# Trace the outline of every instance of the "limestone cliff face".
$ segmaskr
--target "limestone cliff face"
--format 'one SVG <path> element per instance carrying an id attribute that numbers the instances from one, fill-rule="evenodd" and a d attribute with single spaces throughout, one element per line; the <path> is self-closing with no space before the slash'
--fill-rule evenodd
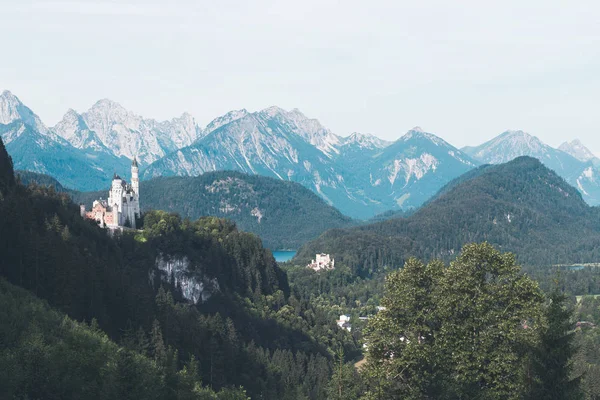
<path id="1" fill-rule="evenodd" d="M 181 288 L 184 298 L 195 304 L 207 301 L 212 295 L 220 290 L 219 284 L 216 278 L 210 278 L 198 272 L 199 268 L 194 267 L 187 256 L 179 257 L 172 257 L 161 253 L 155 260 L 155 266 L 160 274 L 160 278 L 165 282 L 171 283 Z M 154 271 L 150 271 L 151 281 L 154 277 Z"/>

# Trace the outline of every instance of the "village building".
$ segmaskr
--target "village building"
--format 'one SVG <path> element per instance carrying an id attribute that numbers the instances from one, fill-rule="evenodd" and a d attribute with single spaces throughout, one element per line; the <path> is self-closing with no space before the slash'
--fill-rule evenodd
<path id="1" fill-rule="evenodd" d="M 341 328 L 345 329 L 351 333 L 352 327 L 350 323 L 350 315 L 340 315 L 340 319 L 336 321 L 337 325 Z"/>
<path id="2" fill-rule="evenodd" d="M 138 171 L 138 164 L 136 158 L 134 157 L 131 168 L 131 184 L 129 184 L 117 174 L 114 175 L 108 197 L 108 199 L 99 199 L 94 201 L 91 210 L 87 211 L 85 205 L 80 204 L 80 212 L 82 217 L 95 220 L 101 228 L 117 229 L 130 228 L 135 229 L 137 220 L 140 216 L 139 180 Z"/>
<path id="3" fill-rule="evenodd" d="M 312 269 L 316 271 L 327 270 L 333 270 L 335 267 L 335 259 L 331 258 L 329 254 L 325 254 L 321 253 L 322 254 L 316 254 L 316 256 L 307 267 Z"/>

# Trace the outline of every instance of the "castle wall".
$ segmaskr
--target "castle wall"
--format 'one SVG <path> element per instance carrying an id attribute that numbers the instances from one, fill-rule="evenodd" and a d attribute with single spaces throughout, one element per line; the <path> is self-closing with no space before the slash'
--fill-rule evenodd
<path id="1" fill-rule="evenodd" d="M 108 201 L 102 200 L 95 200 L 92 209 L 89 213 L 85 210 L 85 206 L 80 206 L 80 211 L 83 217 L 93 219 L 97 221 L 101 227 L 106 226 L 112 228 L 123 227 L 128 219 L 132 228 L 136 228 L 136 217 L 140 217 L 139 194 L 139 183 L 137 162 L 135 159 L 132 163 L 132 182 L 131 186 L 115 174 L 109 193 Z"/>

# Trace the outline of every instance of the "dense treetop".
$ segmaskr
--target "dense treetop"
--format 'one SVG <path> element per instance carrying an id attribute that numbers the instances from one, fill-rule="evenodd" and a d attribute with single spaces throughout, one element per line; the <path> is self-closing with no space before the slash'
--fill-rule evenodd
<path id="1" fill-rule="evenodd" d="M 363 372 L 367 389 L 364 400 L 379 399 L 580 399 L 578 378 L 572 376 L 570 366 L 574 354 L 571 313 L 560 300 L 565 297 L 552 296 L 548 305 L 536 282 L 521 273 L 513 255 L 500 253 L 487 243 L 466 245 L 457 259 L 446 266 L 438 261 L 425 264 L 414 258 L 409 260 L 403 268 L 388 275 L 383 303 L 386 308 L 369 321 L 366 337 L 368 348 L 366 365 Z"/>
<path id="2" fill-rule="evenodd" d="M 94 319 L 89 327 L 86 323 L 77 323 L 62 313 L 56 311 L 24 289 L 16 287 L 0 278 L 0 338 L 0 388 L 3 398 L 10 399 L 130 399 L 138 398 L 149 399 L 242 400 L 249 399 L 242 390 L 226 389 L 217 394 L 208 388 L 202 386 L 198 362 L 194 359 L 186 360 L 182 368 L 178 370 L 177 354 L 170 348 L 161 353 L 164 343 L 156 336 L 145 342 L 145 350 L 141 352 L 117 345 L 100 330 Z"/>

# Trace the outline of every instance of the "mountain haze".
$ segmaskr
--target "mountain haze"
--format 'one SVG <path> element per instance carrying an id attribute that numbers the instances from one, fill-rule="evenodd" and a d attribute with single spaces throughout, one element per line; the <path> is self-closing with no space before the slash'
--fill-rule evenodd
<path id="1" fill-rule="evenodd" d="M 316 240 L 305 245 L 296 257 L 301 263 L 317 251 L 331 253 L 339 263 L 351 266 L 358 274 L 366 275 L 385 268 L 399 268 L 411 255 L 423 259 L 452 258 L 465 243 L 487 241 L 505 251 L 515 252 L 523 264 L 550 266 L 554 264 L 600 261 L 600 209 L 585 204 L 580 193 L 555 173 L 533 158 L 520 157 L 505 164 L 485 166 L 468 173 L 469 177 L 449 184 L 449 189 L 442 189 L 441 194 L 410 216 L 353 228 L 328 231 Z"/>
<path id="2" fill-rule="evenodd" d="M 560 151 L 521 131 L 508 131 L 484 144 L 459 150 L 439 137 L 415 127 L 391 143 L 370 134 L 356 132 L 346 137 L 338 135 L 296 109 L 288 111 L 275 106 L 259 111 L 234 110 L 212 120 L 203 129 L 188 112 L 166 121 L 145 118 L 108 99 L 100 100 L 82 114 L 70 108 L 54 127 L 48 128 L 37 115 L 10 92 L 4 91 L 0 97 L 0 134 L 17 168 L 52 175 L 68 188 L 86 191 L 104 189 L 115 172 L 128 177 L 129 163 L 134 156 L 139 160 L 142 179 L 164 176 L 197 176 L 205 172 L 231 170 L 300 183 L 346 215 L 358 219 L 368 219 L 391 210 L 406 212 L 418 208 L 447 183 L 480 164 L 506 162 L 523 155 L 538 158 L 579 190 L 588 204 L 600 204 L 600 176 L 596 166 L 600 163 L 580 142 L 565 143 Z"/>
<path id="3" fill-rule="evenodd" d="M 202 135 L 202 131 L 190 114 L 185 113 L 180 117 L 168 121 L 158 122 L 151 119 L 147 119 L 127 110 L 119 104 L 108 99 L 104 99 L 97 102 L 86 112 L 79 114 L 72 109 L 67 112 L 63 118 L 52 130 L 57 134 L 79 149 L 86 149 L 103 150 L 118 157 L 124 156 L 131 160 L 134 156 L 144 164 L 148 164 L 179 148 L 186 146 L 192 143 Z"/>
<path id="4" fill-rule="evenodd" d="M 575 139 L 570 142 L 565 142 L 560 145 L 558 149 L 567 153 L 579 160 L 583 162 L 588 162 L 590 161 L 596 166 L 600 165 L 600 159 L 593 154 L 579 139 Z"/>
<path id="5" fill-rule="evenodd" d="M 368 218 L 392 208 L 403 208 L 417 207 L 444 184 L 477 164 L 468 156 L 434 135 L 411 130 L 407 135 L 392 144 L 370 135 L 355 133 L 346 138 L 337 136 L 313 119 L 309 119 L 298 110 L 286 111 L 276 107 L 271 107 L 260 112 L 249 113 L 244 110 L 233 112 L 210 123 L 205 131 L 209 133 L 189 147 L 184 148 L 150 165 L 144 172 L 144 177 L 182 175 L 193 176 L 212 170 L 235 170 L 298 182 L 312 190 L 347 215 L 358 218 Z"/>
<path id="6" fill-rule="evenodd" d="M 590 204 L 595 205 L 600 204 L 600 172 L 593 165 L 591 161 L 581 161 L 568 153 L 545 144 L 538 138 L 522 131 L 507 131 L 480 146 L 464 148 L 463 150 L 481 163 L 497 164 L 507 162 L 521 156 L 528 156 L 536 158 L 549 168 L 553 170 L 570 184 L 576 187 L 582 194 L 584 199 Z"/>

